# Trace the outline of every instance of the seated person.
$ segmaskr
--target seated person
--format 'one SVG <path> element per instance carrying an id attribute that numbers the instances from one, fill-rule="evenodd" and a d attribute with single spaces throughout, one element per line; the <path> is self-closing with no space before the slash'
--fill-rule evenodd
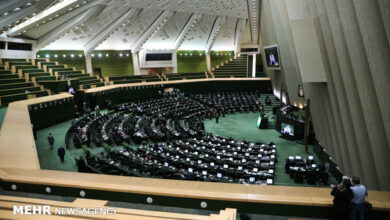
<path id="1" fill-rule="evenodd" d="M 271 104 L 271 100 L 268 95 L 267 97 L 266 95 L 265 101 L 266 105 L 271 105 L 272 103 Z"/>

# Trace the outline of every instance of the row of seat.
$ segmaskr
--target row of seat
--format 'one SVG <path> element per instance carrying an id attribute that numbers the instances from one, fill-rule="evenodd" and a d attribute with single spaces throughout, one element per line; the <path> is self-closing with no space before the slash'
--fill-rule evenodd
<path id="1" fill-rule="evenodd" d="M 33 71 L 32 75 L 46 75 L 47 73 L 42 73 L 32 61 L 27 59 L 0 59 L 0 105 L 6 105 L 11 102 L 25 99 L 37 97 L 46 96 L 51 94 L 50 90 L 48 90 L 43 87 L 38 85 L 30 80 L 31 78 L 28 74 L 28 69 Z"/>
<path id="2" fill-rule="evenodd" d="M 169 73 L 163 74 L 162 73 L 163 78 L 168 81 L 173 80 L 178 80 L 195 79 L 199 79 L 208 78 L 208 76 L 207 72 L 198 72 L 196 73 L 173 73 L 167 74 Z"/>
<path id="3" fill-rule="evenodd" d="M 124 76 L 111 76 L 105 77 L 105 81 L 108 83 L 113 84 L 120 84 L 133 83 L 152 82 L 161 81 L 161 77 L 159 75 L 155 74 L 151 74 L 149 75 L 142 75 Z"/>
<path id="4" fill-rule="evenodd" d="M 87 156 L 86 161 L 88 166 L 100 173 L 134 176 L 203 181 L 260 184 L 273 184 L 274 172 L 276 160 L 276 147 L 272 142 L 267 145 L 259 143 L 251 143 L 244 141 L 239 142 L 231 138 L 228 139 L 212 135 L 203 136 L 203 137 L 187 139 L 166 143 L 162 142 L 149 145 L 142 145 L 137 148 L 133 147 L 128 147 L 118 150 L 110 150 L 106 153 L 96 154 L 92 156 Z"/>
<path id="5" fill-rule="evenodd" d="M 313 185 L 320 183 L 326 185 L 327 185 L 329 168 L 326 168 L 325 163 L 318 163 L 315 161 L 313 156 L 308 156 L 308 158 L 304 159 L 300 156 L 290 156 L 286 159 L 285 168 L 285 172 L 297 183 L 302 183 L 306 180 L 308 184 Z"/>
<path id="6" fill-rule="evenodd" d="M 247 66 L 248 59 L 247 55 L 240 55 L 242 56 L 238 56 L 234 59 L 232 59 L 212 69 L 212 76 L 215 78 L 229 78 L 233 77 L 235 78 L 248 77 L 248 64 Z"/>

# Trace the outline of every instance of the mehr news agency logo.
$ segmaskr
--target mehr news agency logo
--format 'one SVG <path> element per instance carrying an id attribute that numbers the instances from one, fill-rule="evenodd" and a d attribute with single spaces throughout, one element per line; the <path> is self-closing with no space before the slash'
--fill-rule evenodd
<path id="1" fill-rule="evenodd" d="M 55 207 L 53 208 L 49 205 L 20 205 L 18 206 L 14 205 L 13 208 L 13 214 L 16 215 L 115 215 L 117 212 L 117 208 L 101 207 L 98 208 L 96 207 L 83 208 L 79 207 Z"/>

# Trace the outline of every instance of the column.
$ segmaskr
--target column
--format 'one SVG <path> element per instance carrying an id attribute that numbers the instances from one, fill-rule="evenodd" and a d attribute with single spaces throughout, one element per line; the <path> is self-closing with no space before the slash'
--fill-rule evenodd
<path id="1" fill-rule="evenodd" d="M 177 51 L 175 51 L 174 54 L 174 59 L 172 60 L 173 64 L 173 73 L 177 73 L 178 72 L 177 63 Z"/>
<path id="2" fill-rule="evenodd" d="M 134 72 L 134 75 L 141 75 L 140 67 L 139 66 L 139 62 L 138 53 L 136 53 L 132 55 L 132 60 Z"/>
<path id="3" fill-rule="evenodd" d="M 86 54 L 85 57 L 86 68 L 86 72 L 89 74 L 93 73 L 92 61 L 91 56 L 90 54 Z"/>
<path id="4" fill-rule="evenodd" d="M 252 69 L 252 77 L 256 77 L 256 54 L 253 54 L 253 58 Z"/>
<path id="5" fill-rule="evenodd" d="M 206 63 L 208 72 L 211 72 L 211 57 L 209 53 L 207 53 L 206 56 Z"/>

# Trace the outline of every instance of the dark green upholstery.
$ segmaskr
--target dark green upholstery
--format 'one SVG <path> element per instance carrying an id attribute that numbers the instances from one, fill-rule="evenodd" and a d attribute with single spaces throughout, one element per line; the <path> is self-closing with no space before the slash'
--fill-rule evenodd
<path id="1" fill-rule="evenodd" d="M 31 87 L 34 85 L 32 82 L 27 82 L 23 81 L 22 83 L 18 83 L 6 84 L 1 84 L 0 86 L 0 90 L 12 89 L 16 88 Z"/>
<path id="2" fill-rule="evenodd" d="M 56 78 L 55 76 L 41 76 L 39 77 L 32 77 L 34 78 L 36 82 L 45 81 L 51 81 L 49 80 L 53 81 L 54 80 L 55 82 Z"/>
<path id="3" fill-rule="evenodd" d="M 213 72 L 215 78 L 221 78 L 240 77 L 247 77 L 247 73 L 248 69 L 247 64 L 247 55 L 240 55 L 242 56 L 236 58 L 220 67 L 211 72 Z"/>
<path id="4" fill-rule="evenodd" d="M 38 97 L 46 96 L 48 95 L 48 91 L 46 90 L 44 91 L 39 91 L 35 92 L 25 93 L 10 95 L 1 96 L 0 98 L 1 102 L 2 105 L 6 105 L 11 102 L 18 101 L 22 100 L 27 99 L 28 95 L 33 95 L 33 94 L 37 96 Z"/>
<path id="5" fill-rule="evenodd" d="M 38 66 L 26 65 L 22 66 L 15 66 L 16 71 L 20 70 L 21 69 L 38 69 Z"/>
<path id="6" fill-rule="evenodd" d="M 92 87 L 92 85 L 96 85 L 94 86 L 99 87 L 106 85 L 105 84 L 101 82 L 99 83 L 85 84 L 83 84 L 83 89 L 88 89 Z"/>
<path id="7" fill-rule="evenodd" d="M 49 80 L 47 81 L 40 81 L 39 84 L 43 86 L 47 89 L 50 89 L 52 93 L 58 93 L 68 91 L 68 82 L 65 80 L 56 81 L 54 80 Z M 78 88 L 77 86 L 76 88 Z"/>
<path id="8" fill-rule="evenodd" d="M 69 75 L 78 74 L 82 74 L 82 71 L 58 71 L 57 70 L 58 74 L 63 75 Z"/>
<path id="9" fill-rule="evenodd" d="M 20 77 L 18 75 L 14 74 L 0 74 L 0 80 L 3 79 L 14 79 Z"/>
<path id="10" fill-rule="evenodd" d="M 50 76 L 50 73 L 46 72 L 38 72 L 36 73 L 29 73 L 29 78 L 31 79 L 33 77 L 41 77 L 46 76 L 44 77 Z"/>
<path id="11" fill-rule="evenodd" d="M 42 89 L 38 86 L 34 86 L 36 87 L 25 87 L 12 89 L 0 90 L 0 96 L 15 94 L 25 93 L 26 89 L 27 90 L 30 92 L 34 92 L 39 91 Z"/>
<path id="12" fill-rule="evenodd" d="M 43 72 L 45 71 L 42 69 L 23 69 L 22 72 L 23 74 L 28 73 Z"/>
<path id="13" fill-rule="evenodd" d="M 53 72 L 54 73 L 58 71 L 73 71 L 73 68 L 51 68 L 51 69 Z"/>
<path id="14" fill-rule="evenodd" d="M 14 78 L 12 79 L 0 79 L 0 85 L 5 84 L 21 83 L 27 81 L 23 78 Z"/>
<path id="15" fill-rule="evenodd" d="M 0 75 L 5 74 L 11 74 L 13 73 L 9 70 L 0 70 Z"/>

